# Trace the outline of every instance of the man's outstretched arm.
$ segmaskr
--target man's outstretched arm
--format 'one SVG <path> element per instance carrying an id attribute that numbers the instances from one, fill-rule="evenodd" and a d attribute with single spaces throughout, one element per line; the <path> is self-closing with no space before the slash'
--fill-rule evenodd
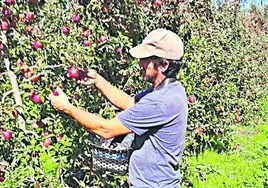
<path id="1" fill-rule="evenodd" d="M 74 106 L 70 103 L 69 102 L 67 97 L 63 91 L 59 88 L 57 88 L 58 96 L 53 96 L 53 94 L 52 93 L 49 97 L 51 101 L 51 102 L 55 109 L 62 111 L 71 116 L 82 125 L 85 129 L 106 139 L 125 134 L 131 133 L 131 131 L 121 123 L 117 117 L 113 118 L 114 119 L 107 120 L 103 118 L 102 117 L 88 112 L 84 110 Z"/>
<path id="2" fill-rule="evenodd" d="M 123 91 L 119 89 L 112 85 L 100 75 L 97 73 L 93 71 L 92 71 L 87 74 L 87 81 L 86 81 L 83 80 L 78 82 L 80 83 L 88 86 L 95 85 L 98 89 L 111 103 L 117 107 L 122 110 L 124 110 L 131 107 L 135 105 L 135 102 L 134 97 L 132 97 Z"/>

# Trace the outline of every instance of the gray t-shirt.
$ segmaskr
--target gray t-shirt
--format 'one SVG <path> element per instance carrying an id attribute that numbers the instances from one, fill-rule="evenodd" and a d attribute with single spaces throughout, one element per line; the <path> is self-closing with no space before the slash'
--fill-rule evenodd
<path id="1" fill-rule="evenodd" d="M 180 182 L 181 176 L 178 168 L 178 164 L 183 152 L 184 146 L 188 112 L 187 99 L 184 87 L 183 87 L 179 81 L 175 81 L 158 90 L 154 90 L 150 88 L 136 96 L 137 103 L 132 107 L 121 112 L 118 117 L 122 124 L 135 133 L 135 138 L 132 145 L 134 150 L 130 158 L 129 171 L 129 175 L 131 186 L 141 188 L 145 187 L 170 188 L 180 187 Z"/>

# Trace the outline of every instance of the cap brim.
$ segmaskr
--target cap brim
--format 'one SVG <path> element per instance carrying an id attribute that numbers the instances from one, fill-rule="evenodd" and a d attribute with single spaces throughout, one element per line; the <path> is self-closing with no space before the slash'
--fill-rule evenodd
<path id="1" fill-rule="evenodd" d="M 138 59 L 142 58 L 146 58 L 154 55 L 152 54 L 148 51 L 143 44 L 141 44 L 137 46 L 129 50 L 131 51 L 129 51 L 131 55 L 132 56 L 136 58 L 140 58 Z"/>

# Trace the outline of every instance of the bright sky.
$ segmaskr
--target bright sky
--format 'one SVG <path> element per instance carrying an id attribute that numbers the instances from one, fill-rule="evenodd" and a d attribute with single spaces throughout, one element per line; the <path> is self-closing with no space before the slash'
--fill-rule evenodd
<path id="1" fill-rule="evenodd" d="M 250 7 L 250 4 L 253 3 L 259 5 L 260 5 L 261 1 L 262 0 L 243 0 L 242 2 L 244 3 L 246 8 Z M 264 0 L 264 4 L 267 5 L 268 5 L 268 0 Z"/>

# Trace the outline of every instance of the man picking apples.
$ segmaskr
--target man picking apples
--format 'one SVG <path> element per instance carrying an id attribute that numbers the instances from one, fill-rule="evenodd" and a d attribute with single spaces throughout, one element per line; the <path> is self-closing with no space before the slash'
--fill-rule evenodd
<path id="1" fill-rule="evenodd" d="M 131 49 L 130 54 L 134 57 L 139 59 L 139 64 L 142 69 L 144 79 L 153 85 L 143 92 L 138 94 L 134 97 L 129 96 L 129 95 L 113 86 L 95 71 L 88 74 L 89 80 L 79 82 L 88 86 L 95 85 L 109 101 L 122 110 L 118 115 L 112 119 L 106 119 L 78 108 L 69 103 L 67 97 L 60 88 L 57 88 L 58 96 L 50 95 L 51 102 L 55 109 L 63 111 L 71 116 L 75 119 L 89 131 L 108 139 L 109 138 L 134 132 L 135 134 L 133 145 L 134 150 L 130 158 L 129 171 L 130 187 L 143 187 L 174 188 L 180 187 L 180 182 L 181 176 L 178 168 L 178 164 L 183 152 L 184 146 L 188 111 L 186 94 L 184 88 L 178 80 L 176 80 L 176 76 L 182 65 L 182 58 L 184 51 L 183 44 L 179 36 L 169 30 L 161 29 L 157 29 L 150 32 L 141 44 Z"/>

